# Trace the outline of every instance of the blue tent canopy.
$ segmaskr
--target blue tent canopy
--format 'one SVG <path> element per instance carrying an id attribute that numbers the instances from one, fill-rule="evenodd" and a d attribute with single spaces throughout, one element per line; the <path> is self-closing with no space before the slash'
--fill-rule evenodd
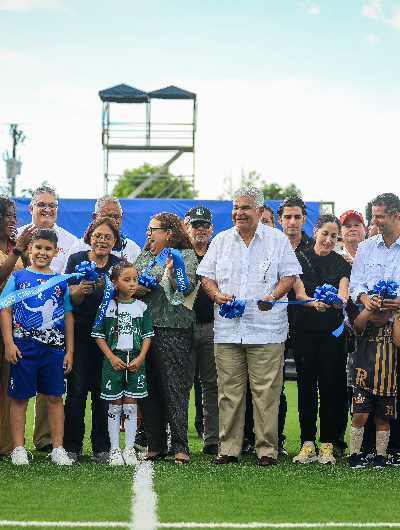
<path id="1" fill-rule="evenodd" d="M 125 84 L 122 84 L 106 89 L 99 91 L 99 95 L 100 99 L 104 102 L 127 103 L 141 103 L 149 101 L 149 97 L 146 92 L 144 92 L 138 89 Z"/>
<path id="2" fill-rule="evenodd" d="M 166 99 L 191 99 L 196 100 L 196 94 L 187 91 L 174 86 L 170 86 L 165 88 L 149 92 L 148 91 L 149 98 Z"/>
<path id="3" fill-rule="evenodd" d="M 174 213 L 183 219 L 185 213 L 193 207 L 201 205 L 209 208 L 212 213 L 214 226 L 214 235 L 233 226 L 231 217 L 232 207 L 232 201 L 188 199 L 120 199 L 121 206 L 124 212 L 121 229 L 142 248 L 146 239 L 145 231 L 149 223 L 150 216 L 165 211 Z M 57 219 L 57 224 L 81 239 L 92 218 L 95 207 L 96 199 L 59 199 L 59 205 Z M 15 198 L 18 222 L 22 225 L 31 223 L 31 215 L 29 211 L 30 198 Z M 306 202 L 307 216 L 303 229 L 308 235 L 312 236 L 312 230 L 319 213 L 319 202 Z M 276 213 L 278 207 L 281 201 L 277 200 L 269 200 L 264 202 L 272 207 Z M 277 222 L 277 228 L 281 228 Z"/>

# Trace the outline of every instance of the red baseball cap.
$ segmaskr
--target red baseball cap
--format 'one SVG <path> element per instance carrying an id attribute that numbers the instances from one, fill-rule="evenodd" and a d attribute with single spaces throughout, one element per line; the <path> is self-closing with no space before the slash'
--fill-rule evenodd
<path id="1" fill-rule="evenodd" d="M 359 219 L 365 227 L 365 223 L 362 215 L 360 212 L 353 210 L 349 210 L 345 212 L 340 216 L 341 225 L 342 224 L 343 225 L 349 217 L 355 217 Z"/>

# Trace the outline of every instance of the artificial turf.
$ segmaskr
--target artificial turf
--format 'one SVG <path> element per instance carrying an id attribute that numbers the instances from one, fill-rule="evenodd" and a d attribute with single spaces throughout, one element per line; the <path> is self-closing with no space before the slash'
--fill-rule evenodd
<path id="1" fill-rule="evenodd" d="M 312 463 L 308 465 L 292 464 L 292 458 L 300 449 L 296 397 L 296 384 L 290 381 L 286 386 L 288 410 L 285 432 L 289 457 L 279 457 L 277 467 L 259 468 L 255 459 L 250 455 L 241 458 L 238 464 L 219 466 L 209 465 L 210 456 L 201 454 L 202 444 L 194 428 L 194 406 L 191 400 L 189 420 L 190 465 L 173 466 L 171 458 L 155 463 L 154 487 L 158 497 L 157 513 L 159 521 L 165 523 L 189 522 L 204 523 L 245 523 L 254 522 L 277 523 L 360 522 L 400 522 L 399 484 L 400 468 L 350 470 L 343 458 L 334 466 Z M 0 520 L 33 521 L 94 521 L 129 522 L 131 517 L 132 476 L 134 470 L 127 466 L 115 468 L 90 460 L 90 440 L 86 434 L 84 445 L 85 456 L 71 467 L 54 466 L 42 453 L 34 452 L 34 459 L 29 466 L 13 466 L 7 457 L 0 464 Z M 26 448 L 32 450 L 31 440 L 33 407 L 29 404 Z M 87 412 L 87 426 L 91 415 Z"/>

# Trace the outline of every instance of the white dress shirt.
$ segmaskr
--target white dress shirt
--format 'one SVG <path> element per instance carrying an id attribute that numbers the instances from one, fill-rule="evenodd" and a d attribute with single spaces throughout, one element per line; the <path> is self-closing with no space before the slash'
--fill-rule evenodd
<path id="1" fill-rule="evenodd" d="M 55 223 L 51 229 L 57 234 L 59 251 L 57 256 L 53 258 L 51 262 L 50 267 L 54 272 L 61 273 L 66 263 L 68 253 L 71 246 L 77 241 L 77 237 L 60 227 Z M 23 226 L 18 228 L 17 233 L 18 237 L 22 232 L 28 225 Z"/>
<path id="2" fill-rule="evenodd" d="M 111 250 L 111 254 L 119 257 L 123 257 L 125 259 L 129 262 L 133 264 L 141 252 L 140 248 L 135 242 L 128 238 L 127 237 L 125 247 L 120 251 Z M 81 238 L 74 243 L 69 250 L 68 254 L 66 258 L 64 267 L 63 271 L 64 273 L 68 260 L 69 256 L 73 254 L 81 251 L 90 250 L 91 248 L 88 244 L 84 243 L 83 238 Z"/>
<path id="3" fill-rule="evenodd" d="M 230 319 L 219 316 L 219 306 L 215 303 L 215 343 L 234 343 L 253 344 L 280 343 L 286 340 L 288 331 L 287 304 L 275 304 L 270 311 L 259 311 L 256 301 L 269 295 L 282 277 L 300 275 L 302 270 L 287 236 L 278 230 L 259 223 L 251 243 L 247 247 L 236 227 L 220 233 L 212 241 L 197 270 L 197 274 L 215 280 L 219 291 L 233 295 L 246 304 L 243 316 Z M 287 301 L 286 295 L 279 301 Z"/>
<path id="4" fill-rule="evenodd" d="M 360 294 L 372 291 L 374 287 L 381 279 L 386 280 L 390 279 L 396 282 L 400 285 L 400 237 L 392 244 L 390 248 L 386 247 L 381 233 L 362 242 L 358 245 L 357 252 L 353 262 L 350 280 L 350 295 L 355 303 Z M 399 296 L 399 288 L 396 295 Z"/>

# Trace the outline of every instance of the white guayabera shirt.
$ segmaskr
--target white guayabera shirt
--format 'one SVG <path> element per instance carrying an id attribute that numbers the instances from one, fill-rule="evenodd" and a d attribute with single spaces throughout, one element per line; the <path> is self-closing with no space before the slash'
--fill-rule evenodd
<path id="1" fill-rule="evenodd" d="M 214 342 L 219 343 L 234 343 L 253 344 L 280 343 L 286 340 L 288 331 L 287 304 L 275 304 L 270 311 L 259 311 L 256 301 L 269 295 L 281 278 L 301 274 L 302 270 L 287 236 L 278 230 L 259 223 L 250 246 L 246 246 L 236 227 L 220 233 L 212 241 L 197 270 L 197 274 L 215 280 L 219 291 L 233 295 L 246 304 L 243 316 L 232 319 L 219 316 L 219 306 L 215 304 Z M 288 297 L 284 296 L 280 301 L 286 301 Z"/>

